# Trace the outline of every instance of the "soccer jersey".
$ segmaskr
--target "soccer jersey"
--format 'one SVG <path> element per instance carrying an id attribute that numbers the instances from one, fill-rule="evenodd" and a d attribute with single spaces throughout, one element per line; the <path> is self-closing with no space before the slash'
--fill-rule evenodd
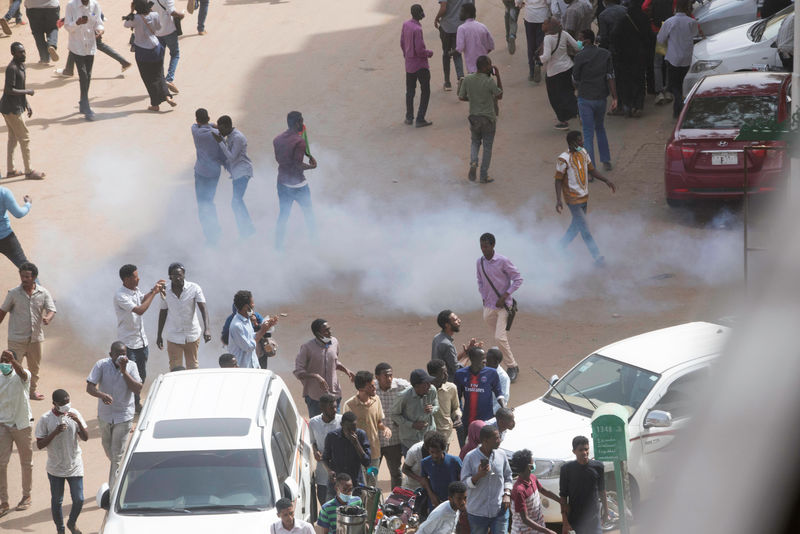
<path id="1" fill-rule="evenodd" d="M 566 151 L 559 156 L 556 165 L 556 172 L 555 179 L 562 182 L 562 193 L 567 204 L 581 204 L 588 201 L 588 183 L 589 171 L 594 169 L 591 159 L 585 149 L 581 147 L 574 152 Z"/>
<path id="2" fill-rule="evenodd" d="M 458 389 L 458 393 L 462 400 L 462 418 L 467 429 L 471 421 L 480 420 L 486 421 L 494 417 L 493 410 L 493 394 L 498 398 L 503 397 L 498 374 L 494 368 L 484 367 L 477 375 L 472 373 L 471 368 L 467 367 L 458 370 L 455 375 L 454 381 Z"/>

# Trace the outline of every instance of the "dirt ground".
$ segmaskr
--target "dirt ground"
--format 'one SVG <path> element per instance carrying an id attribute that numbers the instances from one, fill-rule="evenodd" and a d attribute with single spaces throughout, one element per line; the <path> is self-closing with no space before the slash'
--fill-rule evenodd
<path id="1" fill-rule="evenodd" d="M 663 145 L 672 127 L 671 110 L 647 104 L 643 119 L 608 118 L 614 170 L 608 175 L 620 188 L 615 196 L 595 184 L 592 196 L 592 225 L 609 267 L 596 270 L 579 239 L 570 246 L 571 256 L 554 259 L 552 245 L 568 225 L 568 215 L 555 215 L 552 176 L 556 156 L 565 149 L 564 133 L 556 130 L 544 87 L 528 84 L 522 23 L 517 55 L 509 56 L 503 41 L 502 1 L 480 1 L 477 17 L 490 27 L 498 46 L 491 56 L 505 84 L 491 173 L 497 182 L 483 187 L 466 181 L 469 145 L 466 105 L 442 90 L 441 48 L 433 22 L 437 3 L 426 1 L 425 38 L 431 50 L 432 94 L 428 117 L 435 125 L 419 130 L 404 125 L 404 70 L 397 40 L 410 3 L 387 0 L 231 0 L 211 3 L 206 36 L 196 36 L 194 15 L 185 19 L 176 84 L 178 108 L 152 114 L 135 66 L 124 74 L 106 55 L 97 55 L 90 93 L 98 121 L 87 123 L 77 111 L 78 81 L 53 76 L 55 66 L 40 66 L 28 26 L 14 28 L 13 37 L 0 40 L 0 50 L 19 39 L 28 49 L 28 86 L 36 90 L 30 124 L 34 167 L 48 172 L 45 182 L 2 179 L 19 200 L 26 193 L 34 198 L 31 214 L 11 223 L 31 260 L 39 265 L 41 282 L 55 297 L 59 311 L 47 334 L 40 391 L 49 397 L 54 388 L 65 388 L 89 424 L 90 439 L 83 447 L 86 504 L 78 524 L 85 533 L 97 532 L 103 518 L 93 499 L 109 465 L 100 445 L 95 400 L 84 393 L 86 375 L 115 339 L 115 319 L 111 304 L 120 264 L 137 263 L 145 289 L 164 276 L 170 261 L 185 261 L 188 279 L 201 283 L 208 299 L 214 340 L 201 348 L 201 366 L 213 366 L 222 348 L 217 336 L 236 289 L 251 288 L 260 312 L 284 313 L 276 335 L 281 351 L 273 367 L 286 380 L 303 412 L 299 383 L 290 375 L 296 350 L 310 336 L 309 325 L 316 316 L 328 319 L 342 346 L 342 361 L 353 370 L 372 369 L 379 361 L 390 361 L 399 377 L 427 363 L 438 310 L 452 307 L 464 320 L 459 343 L 473 336 L 489 340 L 474 279 L 480 232 L 495 231 L 498 251 L 514 260 L 526 279 L 511 343 L 523 372 L 511 391 L 512 406 L 534 399 L 546 386 L 531 370 L 561 374 L 595 348 L 637 333 L 692 320 L 711 320 L 730 313 L 738 301 L 741 267 L 739 213 L 735 211 L 699 213 L 669 210 L 663 200 L 662 169 Z M 230 182 L 222 177 L 216 202 L 226 237 L 219 249 L 205 248 L 197 218 L 193 187 L 194 152 L 189 129 L 196 107 L 207 107 L 213 118 L 226 113 L 247 137 L 256 172 L 246 198 L 259 233 L 245 243 L 237 240 L 229 206 Z M 305 237 L 302 216 L 296 206 L 290 224 L 290 251 L 278 256 L 272 246 L 277 205 L 271 139 L 285 128 L 285 114 L 294 108 L 303 112 L 320 169 L 309 172 L 320 240 L 313 246 Z M 34 452 L 33 508 L 0 519 L 0 529 L 28 533 L 52 532 L 44 451 Z M 101 4 L 106 16 L 106 41 L 133 61 L 120 19 L 127 3 Z M 166 354 L 155 347 L 157 311 L 145 315 L 151 348 L 148 372 L 152 378 L 167 369 Z M 8 466 L 11 506 L 21 498 L 17 453 Z M 0 288 L 19 284 L 14 267 L 4 260 L 0 262 Z M 50 407 L 48 400 L 32 404 L 36 419 Z M 65 60 L 67 33 L 60 32 L 59 50 Z"/>

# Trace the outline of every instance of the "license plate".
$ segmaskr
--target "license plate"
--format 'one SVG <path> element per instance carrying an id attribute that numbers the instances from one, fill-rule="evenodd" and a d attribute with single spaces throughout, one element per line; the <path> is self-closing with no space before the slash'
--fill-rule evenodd
<path id="1" fill-rule="evenodd" d="M 722 152 L 718 153 L 712 153 L 712 165 L 738 165 L 738 153 L 734 152 Z"/>

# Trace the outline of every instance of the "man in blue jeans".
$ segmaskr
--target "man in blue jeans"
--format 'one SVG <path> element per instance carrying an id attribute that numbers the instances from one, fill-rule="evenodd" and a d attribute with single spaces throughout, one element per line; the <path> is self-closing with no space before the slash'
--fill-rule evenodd
<path id="1" fill-rule="evenodd" d="M 252 163 L 247 154 L 247 139 L 240 131 L 232 126 L 232 120 L 229 116 L 225 115 L 219 118 L 217 122 L 218 134 L 212 133 L 225 158 L 225 167 L 230 173 L 233 187 L 232 206 L 239 234 L 242 239 L 249 237 L 256 232 L 243 198 L 249 181 L 253 175 Z"/>
<path id="2" fill-rule="evenodd" d="M 196 194 L 199 218 L 207 243 L 212 246 L 216 245 L 220 234 L 220 227 L 214 200 L 222 165 L 225 161 L 225 157 L 213 135 L 219 133 L 215 126 L 209 122 L 210 120 L 207 110 L 203 108 L 198 108 L 195 113 L 196 121 L 191 127 L 192 134 L 196 151 L 196 163 L 194 169 Z"/>
<path id="3" fill-rule="evenodd" d="M 193 14 L 194 10 L 199 8 L 197 26 L 198 35 L 206 35 L 205 24 L 208 12 L 209 0 L 188 0 L 187 7 L 188 13 Z"/>
<path id="4" fill-rule="evenodd" d="M 302 135 L 304 128 L 303 115 L 298 111 L 291 111 L 287 116 L 288 129 L 273 139 L 273 145 L 278 168 L 277 188 L 280 209 L 276 229 L 276 249 L 283 250 L 287 223 L 290 215 L 293 202 L 297 202 L 303 211 L 311 240 L 315 239 L 316 229 L 308 183 L 304 175 L 304 171 L 316 168 L 317 162 L 308 149 L 306 141 Z M 307 155 L 310 163 L 303 162 Z"/>
<path id="5" fill-rule="evenodd" d="M 159 18 L 160 28 L 156 31 L 156 35 L 161 45 L 169 49 L 170 57 L 169 65 L 165 78 L 167 85 L 171 92 L 176 94 L 179 92 L 174 83 L 175 74 L 180 56 L 180 52 L 178 40 L 179 34 L 177 27 L 176 22 L 184 18 L 185 14 L 175 11 L 175 4 L 174 0 L 156 0 L 153 7 Z"/>
<path id="6" fill-rule="evenodd" d="M 608 94 L 612 96 L 611 110 L 615 110 L 617 106 L 617 97 L 611 53 L 607 50 L 595 46 L 595 33 L 591 30 L 583 30 L 579 35 L 579 44 L 583 49 L 574 57 L 573 76 L 578 92 L 578 109 L 583 128 L 584 145 L 591 161 L 596 161 L 594 150 L 594 138 L 597 134 L 597 143 L 604 170 L 608 171 L 612 170 L 610 151 L 604 124 Z"/>
<path id="7" fill-rule="evenodd" d="M 496 427 L 485 425 L 480 432 L 480 446 L 469 452 L 464 458 L 461 473 L 461 481 L 465 483 L 468 489 L 467 504 L 468 518 L 471 534 L 505 534 L 507 530 L 513 480 L 509 462 L 503 450 L 499 448 L 500 436 Z"/>

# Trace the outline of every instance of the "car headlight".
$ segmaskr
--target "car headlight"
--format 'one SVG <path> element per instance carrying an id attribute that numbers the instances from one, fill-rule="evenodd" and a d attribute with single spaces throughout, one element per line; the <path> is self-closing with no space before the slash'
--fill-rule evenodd
<path id="1" fill-rule="evenodd" d="M 539 479 L 547 479 L 558 478 L 560 475 L 560 470 L 565 462 L 562 460 L 535 458 L 535 467 L 534 474 Z"/>
<path id="2" fill-rule="evenodd" d="M 697 73 L 715 69 L 717 67 L 722 63 L 722 60 L 701 60 L 694 63 L 691 68 L 691 73 Z"/>

